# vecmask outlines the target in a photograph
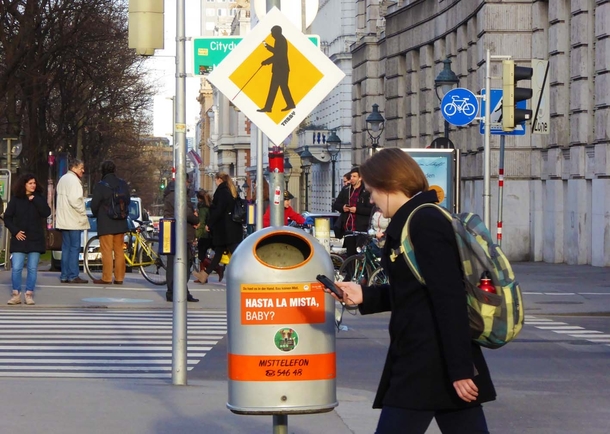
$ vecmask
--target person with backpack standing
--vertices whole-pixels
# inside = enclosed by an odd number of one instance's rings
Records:
[[[465,288],[456,238],[451,223],[437,208],[425,207],[413,214],[410,224],[410,235],[418,265],[426,283],[422,284],[413,274],[399,250],[401,245],[401,234],[409,216],[420,204],[438,202],[436,191],[428,189],[427,179],[417,163],[403,150],[389,147],[374,154],[360,168],[363,179],[371,193],[371,200],[380,208],[385,218],[392,218],[386,230],[386,242],[383,250],[382,265],[389,278],[389,285],[362,286],[352,282],[335,282],[344,292],[343,300],[349,305],[357,305],[362,315],[391,311],[389,326],[390,342],[387,357],[373,407],[381,409],[376,434],[424,434],[434,417],[443,434],[488,433],[485,416],[481,404],[495,399],[496,394],[481,348],[471,338]]]
[[[81,179],[85,171],[83,162],[78,159],[70,159],[68,166],[69,170],[61,177],[57,185],[56,220],[56,229],[61,230],[62,238],[60,283],[86,284],[88,280],[79,277],[79,253],[81,253],[81,238],[83,230],[91,228],[87,217]]]
[[[95,284],[113,284],[112,276],[114,271],[114,284],[119,285],[123,284],[126,271],[126,264],[123,250],[125,233],[129,231],[127,218],[129,211],[130,197],[129,188],[126,182],[115,175],[116,167],[114,161],[108,160],[102,163],[100,167],[102,176],[101,180],[94,188],[91,203],[91,212],[97,219],[97,228],[102,258],[102,278],[91,281]]]
[[[230,176],[222,171],[215,174],[215,180],[217,187],[213,196],[212,205],[207,225],[207,227],[212,236],[212,242],[214,249],[214,256],[211,262],[203,272],[192,272],[200,282],[205,282],[213,270],[219,265],[222,254],[225,252],[233,253],[243,238],[243,227],[241,223],[233,221],[232,214],[235,206],[235,202],[238,197],[237,189]]]
[[[45,240],[44,227],[46,223],[46,219],[51,213],[41,186],[33,174],[23,174],[13,188],[13,195],[8,204],[4,217],[5,224],[12,235],[10,245],[12,272],[12,296],[7,304],[12,305],[22,304],[21,295],[22,272],[27,257],[27,273],[25,289],[25,305],[35,305],[33,296],[37,278],[37,271],[40,255],[45,252]]]

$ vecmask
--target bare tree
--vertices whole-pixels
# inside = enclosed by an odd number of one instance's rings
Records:
[[[0,134],[15,134],[24,132],[22,164],[44,178],[47,172],[47,156],[49,152],[63,152],[83,158],[89,167],[97,168],[100,162],[114,155],[121,155],[121,160],[138,164],[138,176],[153,175],[156,169],[148,166],[155,163],[138,157],[138,145],[141,132],[148,130],[150,121],[145,115],[153,94],[153,89],[146,81],[145,61],[127,47],[127,0],[0,0]]]

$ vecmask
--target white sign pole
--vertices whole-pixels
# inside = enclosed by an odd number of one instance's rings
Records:
[[[485,89],[486,89],[484,97],[485,105],[485,120],[484,149],[484,191],[483,195],[484,201],[483,206],[484,222],[487,228],[490,229],[490,211],[491,199],[490,173],[491,169],[490,146],[491,130],[490,125],[491,103],[491,59],[490,50],[487,48],[486,55],[486,68]]]

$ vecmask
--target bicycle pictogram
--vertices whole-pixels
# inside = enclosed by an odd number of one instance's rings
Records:
[[[466,116],[471,116],[476,113],[476,109],[475,105],[469,102],[469,98],[465,97],[461,98],[457,95],[452,95],[451,97],[452,101],[443,107],[443,111],[446,116],[450,117],[454,115],[458,112]]]

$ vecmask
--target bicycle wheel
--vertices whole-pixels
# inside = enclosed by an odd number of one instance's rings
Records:
[[[378,268],[371,274],[370,279],[370,285],[378,285],[390,283],[388,277],[383,268]]]
[[[344,262],[344,259],[339,255],[331,253],[330,256],[335,270],[338,270]]]
[[[365,256],[361,254],[353,255],[345,259],[338,272],[338,276],[344,281],[351,281],[360,284],[367,284],[369,280],[369,277],[372,273],[371,267],[367,262]]]
[[[88,276],[93,280],[97,279],[101,281],[102,275],[102,257],[100,248],[99,237],[95,236],[88,240],[85,246],[83,258],[84,268]]]
[[[474,105],[470,103],[465,103],[462,109],[464,115],[467,116],[471,116],[475,114],[476,109]]]
[[[450,117],[456,114],[457,110],[457,106],[453,103],[449,103],[451,104],[446,104],[443,109],[443,110],[445,114],[446,115]]]
[[[164,255],[159,255],[158,253],[159,240],[155,238],[152,238],[147,240],[141,239],[142,244],[139,246],[137,258],[140,265],[140,269],[143,276],[146,280],[156,285],[166,285],[166,269],[167,257]]]

